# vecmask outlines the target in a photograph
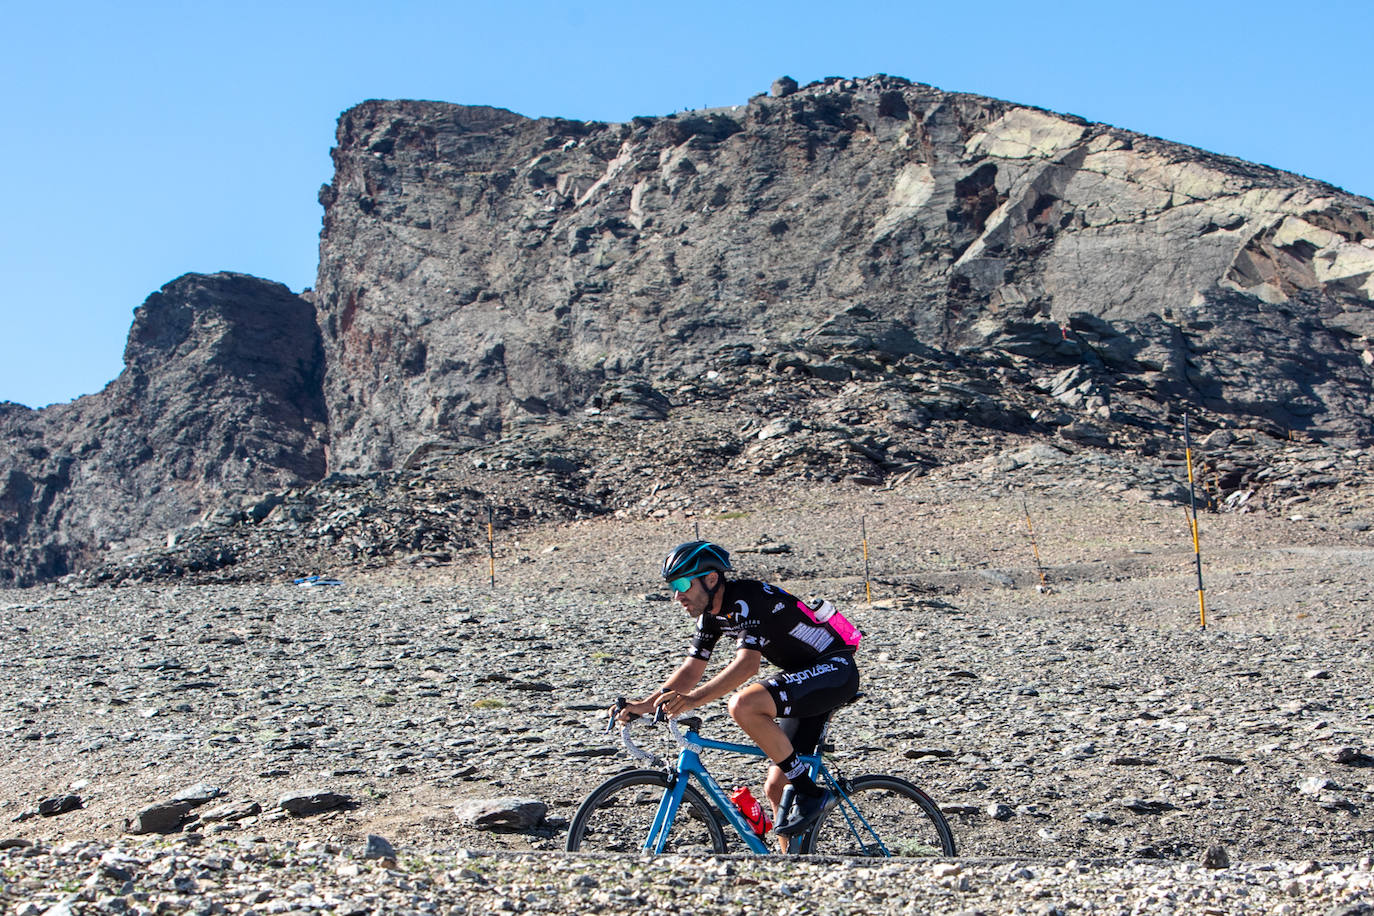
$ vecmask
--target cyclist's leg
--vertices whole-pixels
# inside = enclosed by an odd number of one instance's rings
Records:
[[[831,713],[825,713],[817,716],[779,718],[778,723],[798,755],[814,753],[824,726]],[[790,784],[780,767],[775,764],[769,767],[764,789],[766,796],[771,804],[774,823],[780,823],[785,815],[782,806],[785,791]],[[793,838],[776,835],[782,852],[789,852]]]
[[[795,672],[784,672],[764,682],[779,711],[783,716],[804,717],[824,716],[852,698],[858,691],[858,673],[852,653],[843,653],[821,658],[810,668]],[[790,811],[782,811],[778,832],[783,835],[795,834],[801,831],[833,803],[834,797],[826,788],[815,783],[799,755],[815,750],[815,742],[819,735],[819,731],[809,738],[809,746],[804,749],[798,748],[786,760],[778,761],[785,775],[796,790],[797,800]]]
[[[791,736],[776,719],[778,707],[772,693],[764,683],[755,682],[731,697],[728,707],[729,713],[739,726],[764,752],[772,762],[765,785],[765,793],[773,807],[775,824],[781,816],[779,812],[783,789],[791,783],[781,765],[795,759]],[[787,840],[779,836],[783,851],[788,849]]]
[[[814,716],[780,718],[777,722],[798,755],[814,754],[824,725],[831,714],[827,712]],[[780,768],[776,764],[769,767],[765,788],[765,792],[773,807],[775,822],[778,816],[782,795],[788,783]]]
[[[728,710],[733,719],[774,763],[782,763],[796,750],[789,735],[785,733],[776,721],[777,717],[806,717],[827,713],[851,699],[858,690],[858,674],[852,655],[842,654],[821,659],[811,668],[798,672],[785,672],[747,686],[730,699]]]
[[[782,797],[788,783],[779,766],[772,763],[768,768],[764,786],[764,795],[771,809],[771,816],[774,826],[778,823],[782,817],[781,806]],[[776,835],[780,850],[785,853],[789,851],[788,838]]]
[[[740,727],[774,763],[778,763],[792,753],[791,741],[778,725],[776,718],[779,714],[778,707],[765,682],[757,682],[747,686],[731,697],[728,706],[729,714]]]
[[[783,793],[788,783],[781,770],[775,763],[768,767],[764,787],[764,793],[771,805],[775,823],[777,819]]]

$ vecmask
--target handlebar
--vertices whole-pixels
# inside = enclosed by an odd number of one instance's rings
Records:
[[[635,716],[632,720],[620,726],[619,734],[622,742],[631,756],[656,767],[667,766],[662,758],[639,747],[630,736],[631,726],[635,720],[643,717]],[[700,747],[695,745],[684,736],[676,719],[667,716],[661,707],[657,707],[653,717],[648,720],[648,724],[653,725],[666,722],[670,733],[679,746],[700,751]],[[618,697],[608,723],[607,732],[614,731],[619,714],[627,704],[625,697]]]
[[[620,726],[619,734],[622,742],[632,757],[656,767],[666,766],[664,761],[656,755],[646,752],[637,745],[630,736],[630,729],[634,720],[641,717],[637,715],[628,722]],[[618,717],[628,703],[623,696],[617,698],[613,709],[609,718],[606,730],[609,733],[615,729]],[[663,716],[660,708],[651,722],[656,722]]]
[[[667,720],[668,728],[673,737],[681,747],[688,747],[690,743],[681,732],[676,718],[671,718]]]

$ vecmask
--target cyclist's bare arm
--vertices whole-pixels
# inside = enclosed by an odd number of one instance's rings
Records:
[[[668,693],[683,694],[700,682],[707,666],[707,660],[688,657],[657,691],[642,700],[626,703],[616,718],[623,724],[638,716],[653,714],[659,700]],[[611,713],[615,715],[614,708]]]
[[[696,688],[684,692],[671,688],[671,679],[654,704],[661,705],[668,714],[675,716],[706,704],[725,696],[748,681],[757,674],[761,665],[761,653],[757,650],[740,648],[729,664],[710,680]]]

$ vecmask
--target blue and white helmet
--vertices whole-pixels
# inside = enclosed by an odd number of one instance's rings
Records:
[[[665,582],[681,578],[691,578],[713,571],[723,572],[732,570],[728,552],[717,545],[704,541],[690,541],[679,545],[665,558],[662,568],[662,575]]]

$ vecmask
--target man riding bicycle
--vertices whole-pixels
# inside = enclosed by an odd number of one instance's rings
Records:
[[[829,713],[857,695],[858,673],[854,656],[861,634],[839,613],[818,613],[782,589],[757,580],[727,580],[725,573],[733,570],[726,550],[709,542],[693,541],[678,545],[663,562],[662,573],[676,599],[697,623],[697,631],[686,659],[655,693],[642,700],[626,704],[618,715],[621,722],[662,709],[673,717],[728,695],[758,674],[764,656],[783,672],[748,685],[729,699],[728,710],[735,722],[772,760],[764,791],[773,807],[779,836],[790,837],[801,833],[835,802],[831,792],[817,785],[798,755],[813,753]],[[716,643],[723,635],[736,638],[736,654],[727,666],[708,681],[700,683]],[[786,812],[781,809],[785,789],[790,783],[795,799]]]

